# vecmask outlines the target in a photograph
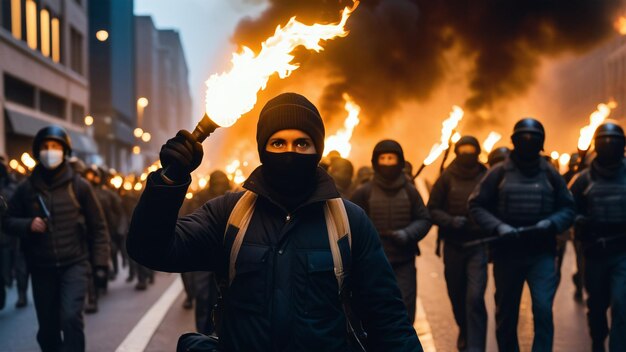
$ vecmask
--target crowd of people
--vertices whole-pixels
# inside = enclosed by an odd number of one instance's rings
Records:
[[[418,192],[411,165],[405,159],[402,146],[394,140],[383,140],[373,147],[371,165],[355,169],[352,163],[335,153],[323,158],[325,128],[318,110],[308,99],[296,93],[284,93],[268,101],[260,113],[256,136],[261,164],[239,188],[221,170],[211,173],[208,187],[186,199],[192,172],[203,162],[202,146],[184,129],[163,145],[160,156],[163,168],[147,175],[144,193],[112,189],[106,169],[70,163],[71,143],[62,129],[53,126],[39,132],[32,151],[39,165],[17,187],[4,167],[0,167],[0,183],[6,204],[0,204],[3,218],[3,287],[15,276],[19,292],[17,306],[27,305],[26,287],[30,273],[39,324],[38,340],[43,351],[84,350],[82,312],[97,312],[97,298],[120,271],[119,258],[132,269],[129,281],[137,277],[137,290],[143,290],[154,277],[152,270],[181,273],[186,295],[183,308],[195,310],[196,333],[181,335],[178,350],[233,351],[379,351],[422,351],[414,328],[417,292],[416,256],[420,254],[419,242],[437,226],[437,255],[443,256],[447,292],[459,333],[456,344],[459,351],[486,351],[488,316],[485,301],[489,262],[494,265],[496,338],[499,351],[519,351],[517,328],[523,286],[529,285],[534,325],[533,351],[552,351],[554,336],[553,301],[560,282],[565,243],[574,242],[579,272],[573,277],[576,288],[573,298],[582,304],[585,294],[592,345],[583,350],[606,351],[626,351],[626,171],[624,130],[615,122],[603,122],[594,135],[594,153],[572,158],[567,172],[562,175],[542,152],[547,134],[539,120],[526,117],[515,124],[511,137],[512,147],[492,150],[485,165],[480,161],[481,147],[475,136],[463,136],[452,146],[455,157],[428,189],[427,203]]]

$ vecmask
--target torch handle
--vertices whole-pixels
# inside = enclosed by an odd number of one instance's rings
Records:
[[[425,164],[422,164],[415,175],[413,176],[413,180],[414,180],[419,176],[426,166]]]
[[[208,117],[210,116],[205,113],[203,117],[193,130],[191,134],[194,140],[201,143],[212,133],[220,126]],[[177,174],[174,170],[167,166],[161,172],[162,179],[168,184],[173,184],[176,182],[173,180],[179,180],[182,176]]]

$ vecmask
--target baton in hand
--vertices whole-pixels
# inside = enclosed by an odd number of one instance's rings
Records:
[[[44,201],[41,195],[39,194],[36,196],[41,210],[43,214],[43,218],[46,224],[48,231],[50,231],[50,224],[51,214]]]
[[[497,241],[502,239],[509,238],[518,238],[525,235],[536,232],[542,230],[534,225],[532,226],[525,226],[519,227],[509,234],[505,235],[493,236],[475,240],[464,243],[463,246],[464,248],[471,247],[476,245],[485,244]]]

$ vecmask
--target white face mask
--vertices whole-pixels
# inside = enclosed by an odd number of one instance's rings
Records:
[[[64,152],[61,150],[57,150],[51,149],[49,150],[44,150],[40,151],[40,161],[43,166],[47,169],[52,170],[57,168],[63,161],[64,157]]]

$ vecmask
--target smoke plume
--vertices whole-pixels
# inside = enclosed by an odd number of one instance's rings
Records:
[[[568,52],[583,53],[614,33],[613,23],[622,7],[622,0],[364,0],[348,22],[350,36],[327,43],[325,53],[312,55],[304,51],[298,53],[296,60],[305,63],[291,78],[307,77],[307,71],[323,69],[328,83],[322,92],[321,109],[327,112],[338,112],[342,105],[341,97],[343,92],[348,92],[370,117],[382,117],[394,110],[404,101],[427,101],[435,89],[443,83],[448,75],[463,68],[469,93],[464,108],[475,112],[486,109],[502,100],[514,97],[526,92],[533,83],[542,58]],[[239,24],[233,40],[257,50],[260,43],[274,32],[276,25],[286,23],[293,15],[305,23],[337,21],[341,8],[351,5],[351,1],[325,0],[270,0],[269,6],[260,17],[246,19]],[[458,53],[452,61],[447,55],[453,49]]]

